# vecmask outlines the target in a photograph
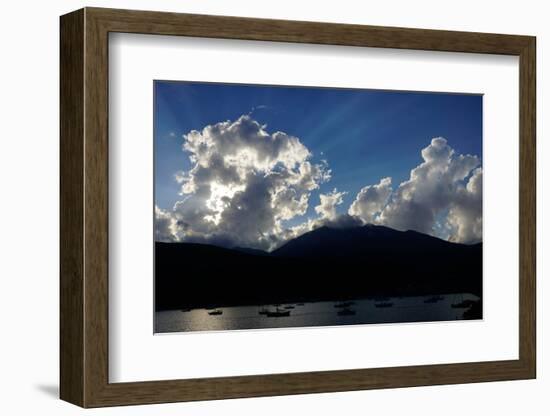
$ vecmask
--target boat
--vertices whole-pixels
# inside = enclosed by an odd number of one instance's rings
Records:
[[[180,310],[182,311],[180,312],[190,312],[191,310],[191,308],[185,308]]]
[[[337,308],[348,308],[356,303],[352,301],[345,301],[347,302],[342,302],[334,304],[334,307]]]
[[[298,303],[295,305],[300,306],[304,306],[304,303]]]
[[[284,309],[290,310],[291,309],[295,309],[295,306],[291,305],[286,305],[288,306],[284,306]]]
[[[380,308],[386,308],[391,307],[393,306],[393,302],[380,302],[375,304],[375,307]]]
[[[268,317],[285,317],[290,316],[290,310],[283,310],[277,307],[276,310],[272,311],[267,311],[267,313],[265,315]]]
[[[223,313],[223,311],[219,309],[215,309],[207,312],[209,313],[207,314],[212,315],[222,315]]]
[[[337,313],[338,316],[351,316],[356,314],[356,311],[348,308],[344,308],[340,310]]]
[[[266,315],[268,313],[268,309],[264,307],[263,307],[257,312],[261,315]]]
[[[444,299],[444,297],[442,296],[433,296],[424,300],[424,303],[435,303]]]

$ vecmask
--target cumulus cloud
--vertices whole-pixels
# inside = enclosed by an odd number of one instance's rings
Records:
[[[433,138],[429,145],[421,151],[423,162],[412,170],[409,179],[401,183],[396,190],[392,192],[390,178],[383,178],[379,184],[365,187],[359,192],[348,213],[358,216],[365,222],[374,222],[402,230],[413,230],[439,236],[441,224],[437,221],[444,217],[444,226],[448,231],[448,238],[453,241],[469,243],[481,240],[482,213],[481,208],[481,186],[482,170],[479,157],[471,155],[457,155],[444,138]]]
[[[373,223],[376,221],[377,217],[387,203],[388,199],[392,192],[391,181],[391,177],[387,177],[380,180],[379,184],[366,186],[362,188],[348,210],[349,214],[360,218],[367,223]]]
[[[465,187],[462,186],[457,189],[456,196],[452,202],[447,219],[447,224],[451,231],[450,240],[459,242],[470,243],[480,242],[482,238],[482,168],[477,168],[473,173]]]
[[[280,131],[272,132],[247,114],[234,121],[226,121],[206,126],[200,131],[194,130],[183,136],[182,148],[188,155],[192,165],[191,170],[175,172],[174,178],[180,186],[181,198],[170,211],[155,207],[155,237],[157,241],[178,241],[199,242],[232,247],[238,246],[272,250],[290,239],[322,226],[341,228],[358,226],[367,223],[382,224],[400,230],[415,230],[459,242],[474,243],[482,239],[482,170],[478,156],[457,154],[443,137],[434,138],[421,152],[423,162],[411,170],[409,178],[394,189],[391,177],[384,177],[376,184],[363,186],[345,213],[339,212],[347,192],[334,189],[329,193],[319,193],[319,203],[314,208],[316,217],[306,219],[297,225],[287,226],[289,221],[305,215],[308,211],[311,193],[332,177],[327,161],[313,162],[311,153],[298,138]]]
[[[168,242],[174,240],[173,227],[174,224],[173,217],[170,212],[161,209],[155,205],[155,240]]]
[[[337,217],[336,207],[343,203],[343,197],[347,192],[338,192],[336,188],[333,191],[327,194],[320,194],[320,204],[315,207],[315,212],[323,219],[333,220]]]
[[[336,188],[327,194],[319,194],[320,204],[314,207],[318,217],[308,219],[300,224],[290,228],[284,231],[283,236],[285,240],[295,238],[305,233],[320,227],[325,226],[332,228],[350,228],[363,225],[362,220],[355,216],[344,213],[337,213],[337,207],[343,203],[343,196],[348,192],[338,192]]]
[[[311,163],[311,154],[298,138],[279,131],[270,134],[266,127],[245,114],[235,121],[227,121],[207,126],[200,131],[192,131],[184,135],[183,150],[188,153],[193,167],[187,172],[178,172],[175,177],[181,187],[182,200],[176,203],[170,215],[173,219],[172,236],[175,240],[196,241],[269,249],[279,244],[284,233],[282,222],[306,213],[311,192],[330,179],[330,171],[326,162]]]

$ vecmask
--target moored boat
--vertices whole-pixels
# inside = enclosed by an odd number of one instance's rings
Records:
[[[209,313],[207,314],[212,315],[222,315],[223,313],[224,312],[220,309],[215,309],[207,312]]]
[[[267,311],[267,313],[265,315],[268,317],[285,317],[290,316],[290,310],[283,310],[277,307],[276,310],[272,311]]]
[[[356,311],[349,308],[344,308],[340,310],[337,313],[338,316],[351,316],[356,314]]]
[[[334,306],[336,308],[348,308],[356,303],[352,301],[347,301],[343,302],[335,303]]]

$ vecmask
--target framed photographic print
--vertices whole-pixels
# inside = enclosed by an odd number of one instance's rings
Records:
[[[536,373],[535,290],[535,47],[534,37],[89,8],[61,16],[61,399],[87,407],[386,388],[534,378]]]

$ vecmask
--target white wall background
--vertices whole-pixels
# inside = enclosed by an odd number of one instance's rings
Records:
[[[58,16],[83,6],[97,6],[288,19],[536,35],[538,39],[538,234],[538,301],[539,359],[538,380],[297,396],[90,410],[88,414],[117,415],[198,415],[229,414],[252,415],[309,414],[332,415],[336,413],[361,414],[378,412],[413,415],[463,415],[465,410],[478,414],[513,415],[517,414],[546,415],[550,409],[550,361],[546,359],[544,350],[549,334],[542,329],[549,312],[543,303],[550,298],[544,278],[549,266],[543,252],[550,237],[550,227],[541,214],[550,208],[549,191],[544,189],[550,170],[542,165],[550,162],[550,146],[544,141],[545,102],[550,101],[550,86],[546,74],[550,69],[546,62],[550,54],[550,29],[545,2],[533,0],[516,1],[492,0],[483,2],[468,0],[449,2],[423,0],[371,1],[340,0],[336,2],[300,0],[259,1],[171,0],[72,1],[56,0],[45,2],[20,1],[4,3],[0,19],[2,60],[0,64],[0,170],[0,185],[2,200],[0,219],[0,323],[1,338],[0,347],[0,409],[2,414],[39,414],[73,415],[85,411],[58,400],[58,59]]]

